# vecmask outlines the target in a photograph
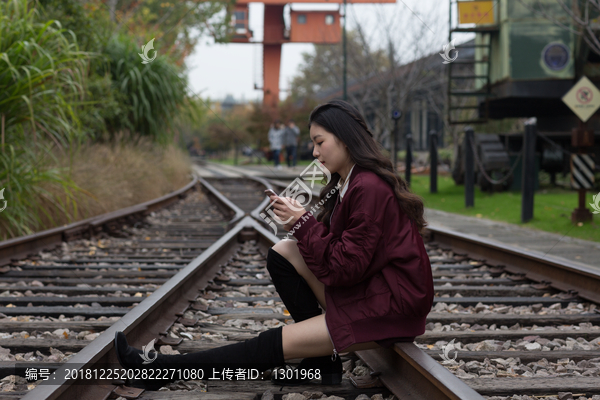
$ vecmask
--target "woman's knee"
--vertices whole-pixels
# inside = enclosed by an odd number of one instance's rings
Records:
[[[285,359],[312,357],[331,355],[333,348],[326,326],[324,315],[320,315],[294,324],[284,326],[282,332],[282,341],[284,356]]]
[[[297,245],[295,241],[291,240],[282,240],[272,246],[272,249],[285,258],[289,261],[294,257],[294,251],[298,253]]]
[[[289,245],[285,243],[287,241],[280,241],[273,246],[269,251],[267,258],[267,269],[272,275],[280,273],[282,270],[287,271],[295,271],[297,274],[297,267],[291,255],[292,250],[291,250]]]

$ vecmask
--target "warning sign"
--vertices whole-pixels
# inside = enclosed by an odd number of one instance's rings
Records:
[[[600,106],[600,92],[596,86],[586,77],[584,76],[563,96],[562,101],[585,123],[595,112]]]

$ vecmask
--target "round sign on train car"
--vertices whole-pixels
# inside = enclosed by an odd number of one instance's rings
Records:
[[[542,57],[544,62],[547,67],[553,70],[561,70],[565,68],[569,61],[570,57],[570,53],[569,48],[565,45],[561,43],[551,43],[546,45],[542,52]]]

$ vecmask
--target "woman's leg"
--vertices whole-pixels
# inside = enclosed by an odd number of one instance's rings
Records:
[[[284,326],[282,334],[283,338],[283,347],[284,357],[286,360],[295,358],[314,357],[329,355],[333,355],[333,346],[331,342],[325,321],[325,316],[324,314],[290,325]],[[273,249],[288,260],[294,267],[299,274],[303,277],[312,289],[323,309],[326,309],[324,290],[324,286],[309,269],[303,259],[298,249],[296,241],[291,240],[282,240],[273,246]],[[374,342],[355,344],[347,349],[336,349],[336,351],[355,351],[376,348],[380,346]]]
[[[282,345],[284,359],[304,358],[298,367],[299,370],[320,370],[324,384],[340,384],[343,373],[341,359],[332,360],[333,348],[319,304],[325,309],[324,285],[317,279],[307,266],[302,257],[294,240],[282,240],[270,249],[267,259],[267,266],[274,284],[286,307],[294,319],[295,324],[285,326],[282,331]],[[309,378],[303,379],[298,377],[294,378],[275,379],[275,383],[286,384],[298,384],[306,382]],[[367,348],[371,348],[377,344],[366,344]]]
[[[205,368],[209,370],[213,368],[231,368],[243,366],[251,366],[261,371],[280,365],[286,360],[305,357],[326,357],[333,354],[333,347],[330,339],[325,321],[325,315],[320,315],[301,322],[262,332],[255,338],[238,343],[193,353],[178,355],[167,355],[157,354],[155,360],[149,365],[143,365],[144,358],[140,356],[143,352],[128,345],[125,335],[121,332],[117,332],[115,336],[115,348],[120,364],[126,368],[153,369],[168,368]],[[377,348],[377,344],[372,342],[353,345],[345,349],[337,349],[338,352],[352,351]]]
[[[333,355],[333,346],[329,336],[325,320],[325,315],[320,315],[298,323],[284,326],[282,334],[283,355],[285,360],[297,358],[314,357]],[[371,349],[380,347],[376,342],[368,342],[353,345],[345,349],[335,349],[339,352],[343,352]]]
[[[320,370],[325,384],[337,384],[341,382],[342,372],[341,360],[331,360],[331,345],[324,341],[325,336],[314,335],[310,332],[310,336],[306,337],[307,343],[296,343],[296,338],[303,336],[305,331],[310,331],[310,324],[303,323],[322,314],[322,308],[325,308],[324,287],[314,276],[307,267],[300,255],[295,240],[283,240],[269,250],[267,257],[267,268],[278,293],[295,322],[293,329],[287,330],[288,344],[288,349],[292,349],[292,354],[301,354],[302,347],[309,349],[313,352],[324,354],[319,357],[306,356],[298,366],[298,370]],[[290,379],[283,378],[274,378],[277,384],[299,384],[309,380],[298,377]],[[293,349],[301,349],[299,353]],[[312,287],[307,282],[312,282]]]
[[[302,276],[313,292],[322,308],[326,311],[326,305],[324,291],[324,284],[320,282],[307,266],[297,247],[297,242],[293,240],[281,240],[271,248],[290,262],[296,270],[300,276]]]

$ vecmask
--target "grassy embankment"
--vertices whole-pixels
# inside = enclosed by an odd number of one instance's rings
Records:
[[[134,145],[132,144],[111,146],[104,144],[95,144],[83,148],[72,159],[70,178],[81,190],[73,190],[74,198],[67,202],[66,196],[59,186],[51,182],[39,182],[46,194],[41,197],[39,203],[44,212],[37,210],[42,224],[28,227],[30,231],[37,232],[120,209],[154,199],[185,186],[191,180],[190,161],[187,153],[173,146],[159,147],[150,143]],[[52,166],[67,170],[69,163],[69,157],[58,158],[59,165]],[[11,197],[5,196],[9,203],[3,213],[19,212],[19,208],[11,207]],[[62,201],[48,200],[50,192]],[[13,236],[4,232],[0,240],[6,240]],[[56,207],[61,204],[76,204],[76,207]]]

